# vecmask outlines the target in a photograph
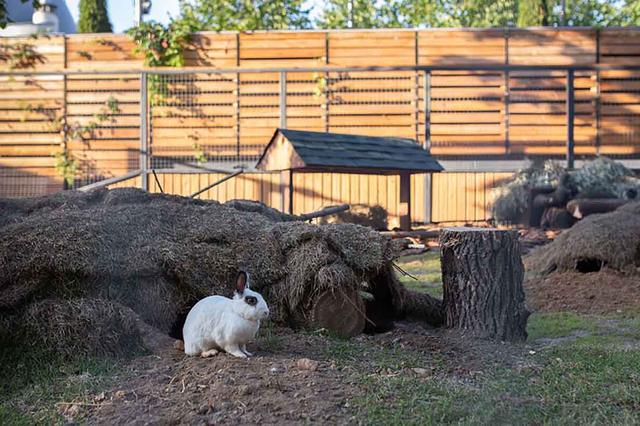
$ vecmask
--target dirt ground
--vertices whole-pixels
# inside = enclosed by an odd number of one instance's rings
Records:
[[[640,274],[630,275],[607,269],[598,272],[586,273],[572,272],[556,273],[544,278],[527,279],[525,283],[525,289],[527,304],[536,311],[544,312],[565,311],[587,314],[598,314],[619,313],[623,311],[640,307]]]
[[[248,349],[254,350],[254,357],[246,360],[233,358],[223,353],[208,359],[188,357],[176,350],[137,359],[117,380],[118,386],[94,396],[92,404],[64,407],[64,413],[69,421],[79,420],[92,424],[273,424],[306,423],[352,424],[364,422],[349,401],[364,397],[367,390],[362,384],[362,376],[401,376],[428,381],[444,371],[451,378],[462,381],[472,380],[487,363],[517,364],[527,351],[526,346],[514,347],[480,341],[474,341],[402,321],[394,331],[373,336],[361,336],[349,342],[321,335],[295,333],[286,329],[271,329]]]
[[[94,402],[89,405],[65,406],[63,412],[69,421],[78,420],[92,424],[256,424],[321,423],[338,424],[368,423],[359,416],[358,407],[351,406],[351,401],[365,398],[368,391],[361,378],[395,376],[424,380],[443,379],[469,383],[491,365],[514,368],[534,368],[527,357],[531,345],[507,345],[470,339],[410,322],[398,322],[394,331],[372,336],[361,336],[348,342],[318,333],[298,333],[282,328],[267,328],[250,348],[256,355],[251,359],[241,360],[222,354],[210,359],[192,358],[172,349],[160,354],[138,358],[118,377],[117,386],[93,396]],[[557,274],[545,279],[527,280],[525,284],[528,305],[536,312],[574,312],[586,314],[603,314],[619,312],[640,306],[640,276],[628,276],[605,270],[591,274],[571,273]]]
[[[411,322],[397,322],[394,331],[343,340],[321,331],[298,332],[266,325],[248,349],[255,354],[251,359],[236,359],[223,353],[208,359],[188,357],[173,347],[154,355],[141,356],[127,362],[118,362],[117,370],[97,386],[86,386],[87,391],[55,396],[54,414],[43,421],[113,425],[180,424],[379,424],[401,423],[418,424],[466,423],[483,424],[517,424],[543,422],[575,423],[604,421],[640,423],[640,383],[633,377],[640,377],[640,320],[635,313],[629,321],[614,318],[619,312],[637,312],[640,305],[640,275],[629,276],[606,270],[590,274],[567,273],[525,282],[527,303],[535,313],[529,319],[530,340],[522,345],[483,341]],[[440,284],[438,252],[403,258],[401,266],[419,278],[411,289],[435,293]],[[9,404],[22,414],[37,418],[39,408],[30,390]],[[61,383],[95,380],[83,370],[64,378]],[[621,389],[620,394],[611,394],[609,388]],[[3,414],[0,402],[0,424]]]

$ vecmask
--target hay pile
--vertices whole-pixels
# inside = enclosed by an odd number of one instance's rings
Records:
[[[347,223],[351,223],[370,227],[376,230],[381,231],[388,229],[388,213],[384,208],[378,205],[371,206],[360,204],[350,205],[349,210],[320,218],[319,223],[322,224]]]
[[[560,235],[551,244],[538,248],[524,258],[528,271],[538,276],[547,275],[556,271],[560,272],[576,270],[582,272],[593,272],[605,267],[624,272],[636,272],[640,264],[640,203],[636,202],[624,205],[613,212],[588,216]]]
[[[543,163],[534,163],[529,167],[517,172],[513,179],[494,189],[491,210],[492,218],[501,223],[517,223],[521,221],[528,207],[529,188],[550,186],[556,187],[563,176],[567,178],[566,185],[576,192],[576,198],[615,198],[630,199],[636,197],[640,190],[640,181],[633,172],[621,164],[605,157],[599,157],[591,161],[587,162],[579,170],[569,171],[556,161],[550,160]]]
[[[310,325],[309,312],[315,295],[328,290],[356,294],[372,283],[377,286],[401,286],[396,280],[380,280],[380,276],[391,273],[391,262],[397,255],[397,245],[373,230],[355,225],[309,225],[258,203],[239,201],[224,204],[128,189],[97,190],[91,193],[65,192],[35,199],[0,200],[0,321],[6,334],[36,336],[47,347],[56,350],[78,347],[83,352],[110,353],[108,348],[116,346],[115,354],[140,345],[129,322],[117,313],[118,306],[131,308],[144,322],[178,338],[186,314],[196,301],[210,294],[232,295],[234,277],[238,269],[246,269],[251,274],[253,288],[262,293],[270,304],[277,322],[297,327]],[[412,296],[403,288],[394,288],[386,307],[397,317]],[[92,329],[105,345],[84,341]]]

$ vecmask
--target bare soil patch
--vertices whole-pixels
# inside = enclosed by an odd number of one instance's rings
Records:
[[[543,278],[531,278],[524,282],[527,304],[536,311],[546,312],[555,311],[568,311],[586,314],[599,314],[616,313],[632,309],[637,309],[640,304],[640,274],[625,274],[605,268],[599,272],[585,273],[568,271],[570,272],[555,273]]]
[[[364,335],[349,341],[318,335],[296,333],[284,328],[271,330],[250,348],[256,355],[246,361],[223,354],[207,359],[186,356],[176,350],[136,359],[119,379],[117,386],[95,397],[96,405],[78,407],[76,420],[82,420],[92,424],[259,424],[281,424],[319,422],[333,424],[350,424],[363,422],[353,401],[364,396],[363,377],[403,376],[431,380],[443,374],[456,381],[469,381],[489,363],[514,365],[526,350],[523,346],[515,347],[468,339],[411,323],[399,323],[394,331],[372,336]]]

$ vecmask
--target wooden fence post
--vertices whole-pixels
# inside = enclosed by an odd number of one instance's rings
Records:
[[[524,273],[516,231],[487,228],[447,228],[442,231],[440,238],[443,287],[444,293],[443,301],[446,327],[460,330],[474,336],[505,341],[525,341],[527,336],[526,326],[529,313],[525,306],[525,296],[522,285]]]
[[[287,72],[279,72],[279,116],[280,114],[279,123],[279,127],[282,129],[286,129],[287,125]]]

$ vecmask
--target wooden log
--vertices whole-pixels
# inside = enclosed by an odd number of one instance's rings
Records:
[[[363,301],[356,292],[347,291],[343,292],[325,291],[317,297],[313,306],[311,314],[313,326],[327,329],[343,337],[352,337],[362,333],[365,326],[365,307]]]
[[[574,199],[568,202],[566,207],[569,213],[574,217],[580,219],[592,214],[612,212],[629,201],[625,199],[613,198],[606,199],[600,198],[593,198],[591,199]]]
[[[565,207],[547,207],[544,211],[541,221],[540,226],[544,229],[567,229],[575,224],[576,220],[569,212]]]
[[[540,226],[541,219],[544,212],[544,207],[540,206],[534,204],[534,200],[541,194],[548,194],[554,191],[554,188],[549,185],[547,186],[530,188],[529,193],[528,203],[527,220],[523,222],[528,224],[529,227],[536,227]]]
[[[392,238],[435,238],[439,236],[440,232],[436,230],[437,231],[419,230],[414,230],[412,231],[380,231],[381,235],[389,236]]]
[[[456,329],[477,337],[494,339],[504,341],[525,341],[527,336],[526,326],[529,313],[525,306],[525,296],[522,284],[524,276],[524,269],[520,254],[516,231],[490,228],[447,228],[442,231],[440,239],[443,286],[444,293],[443,303],[445,315],[445,324],[447,328]]]
[[[300,220],[308,220],[316,218],[324,217],[330,215],[342,212],[349,210],[350,206],[347,204],[342,204],[340,205],[327,207],[317,211],[306,213],[299,215]]]

